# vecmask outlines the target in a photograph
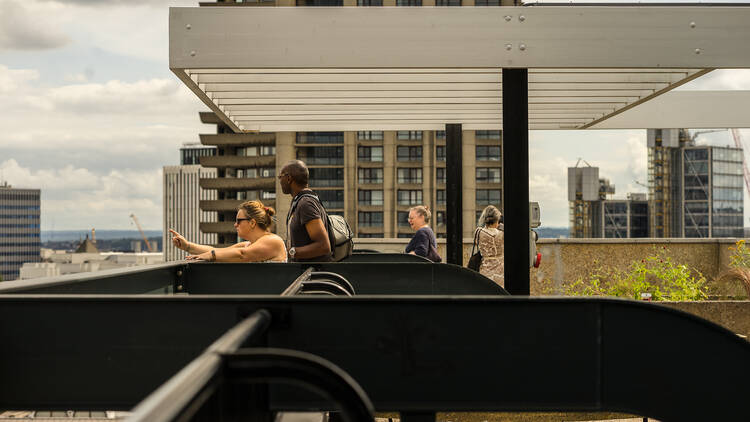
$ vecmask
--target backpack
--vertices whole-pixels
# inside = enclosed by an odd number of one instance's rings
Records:
[[[332,261],[338,262],[352,255],[353,248],[353,233],[348,223],[344,217],[339,215],[330,215],[326,210],[327,219],[326,226],[332,251]],[[325,212],[325,208],[317,195],[304,193],[298,198],[307,197],[313,198]],[[292,204],[290,211],[290,216],[296,207],[298,200]]]

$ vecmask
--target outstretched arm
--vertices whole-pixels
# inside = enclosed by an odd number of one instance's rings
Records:
[[[188,256],[187,259],[194,260],[198,260],[224,262],[259,262],[276,258],[285,248],[282,240],[278,238],[270,236],[266,236],[247,246],[243,243],[224,248],[211,249],[201,254]],[[242,248],[237,246],[242,244]],[[210,251],[213,250],[213,255]]]

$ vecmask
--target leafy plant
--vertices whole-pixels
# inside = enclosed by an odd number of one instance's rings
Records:
[[[740,282],[742,286],[745,290],[748,296],[750,296],[750,248],[748,248],[744,239],[741,239],[736,242],[734,247],[730,247],[729,250],[733,252],[729,259],[730,270],[721,275],[719,279],[721,281],[729,282],[736,281]]]
[[[567,287],[566,294],[574,296],[610,296],[640,299],[643,293],[651,294],[651,299],[657,301],[691,301],[707,299],[707,285],[705,277],[699,273],[696,278],[687,266],[675,263],[667,254],[666,247],[655,249],[653,254],[640,261],[634,261],[625,271],[610,267],[599,266],[587,277],[581,277]]]

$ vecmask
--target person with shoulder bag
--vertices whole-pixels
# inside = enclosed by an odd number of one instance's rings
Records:
[[[475,243],[477,247],[479,257],[474,261],[479,260],[478,270],[481,274],[490,279],[502,287],[504,287],[504,231],[501,223],[502,215],[495,206],[489,205],[483,211],[479,219],[477,232],[475,234]]]

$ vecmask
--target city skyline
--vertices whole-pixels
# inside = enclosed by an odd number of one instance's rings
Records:
[[[137,214],[145,229],[162,229],[162,166],[178,164],[181,144],[198,141],[198,134],[207,131],[196,115],[207,108],[167,69],[167,15],[169,6],[197,6],[197,1],[133,1],[89,2],[82,0],[45,0],[25,1],[11,0],[0,3],[0,123],[6,130],[0,141],[0,178],[15,187],[42,189],[42,230],[135,229],[128,215]],[[580,157],[596,167],[617,186],[617,198],[629,193],[646,191],[634,181],[646,182],[646,130],[617,131],[531,131],[530,136],[530,199],[541,204],[543,227],[567,227],[566,169]],[[680,89],[750,89],[750,71],[715,71]],[[699,137],[716,145],[732,144],[728,131]],[[745,139],[750,141],[750,130],[741,131]]]

